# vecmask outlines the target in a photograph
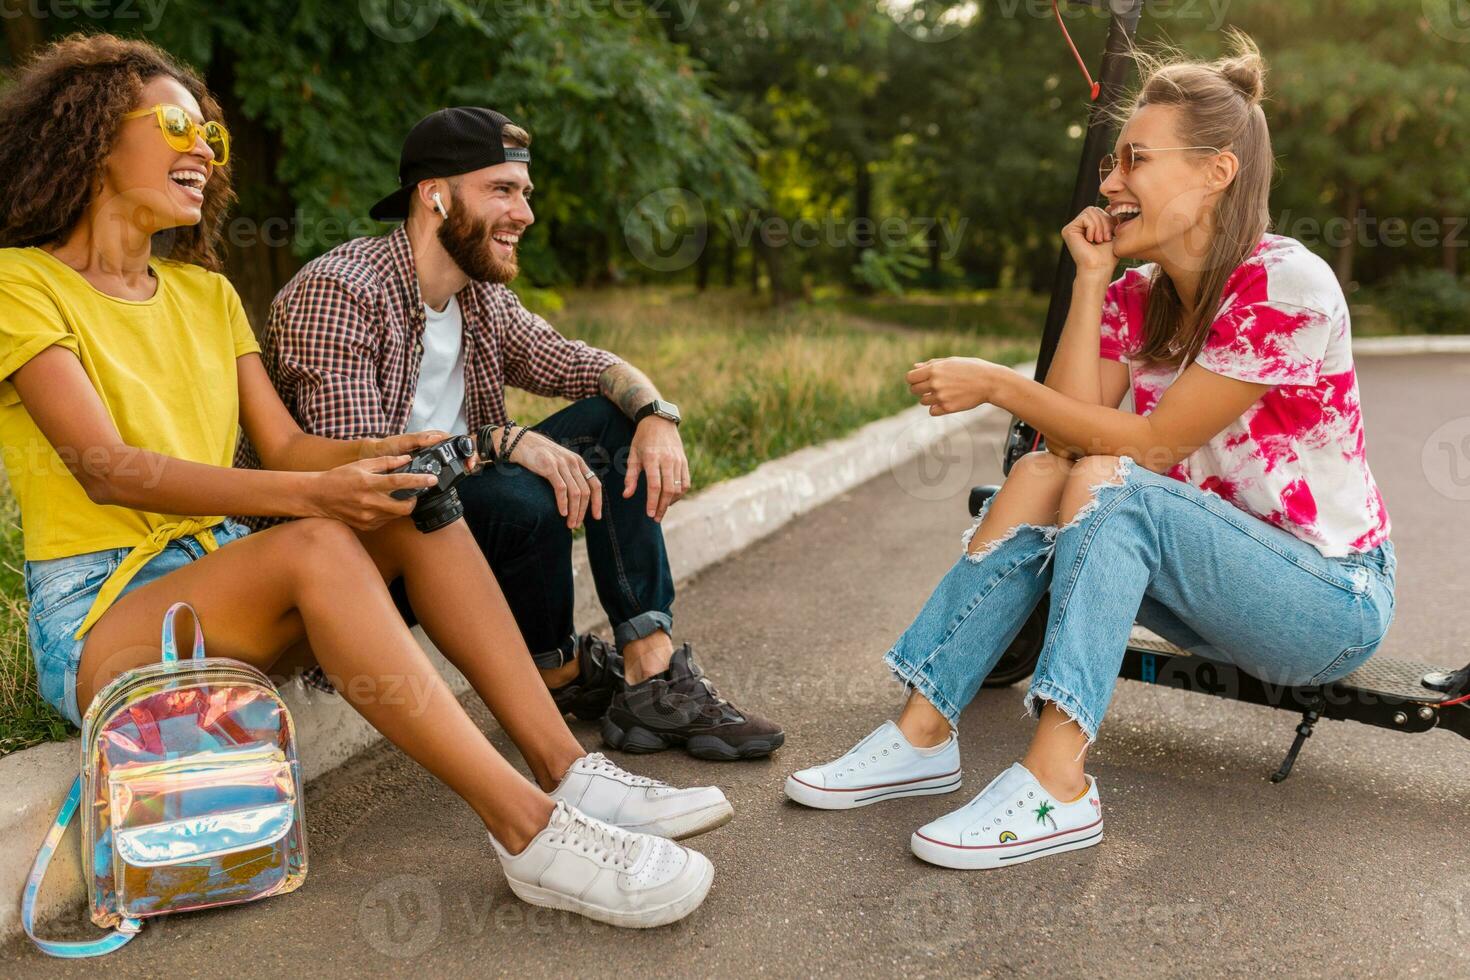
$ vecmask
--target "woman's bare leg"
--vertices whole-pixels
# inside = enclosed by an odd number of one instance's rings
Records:
[[[1087,739],[1080,726],[1053,703],[1043,702],[1040,720],[1023,762],[1047,791],[1066,802],[1079,797],[1087,788],[1084,768]],[[1064,488],[1058,508],[1059,523],[1067,524],[1094,499],[1093,486],[1105,482],[1116,482],[1117,458],[1106,456],[1093,456],[1080,461],[1074,466]]]
[[[200,615],[212,654],[236,658],[268,671],[282,652],[306,638],[327,672],[343,681],[342,694],[373,726],[467,801],[502,845],[517,853],[545,826],[554,804],[501,757],[466,713],[414,639],[394,605],[376,566],[354,533],[342,523],[326,520],[302,520],[250,535],[122,597],[88,634],[77,679],[78,702],[84,712],[97,691],[117,674],[158,658],[158,632],[164,612],[173,602],[188,601]],[[517,642],[500,636],[493,645]]]
[[[586,753],[565,723],[536,667],[500,588],[469,528],[461,520],[425,535],[406,519],[358,535],[386,581],[402,576],[414,611],[429,638],[469,681],[523,755],[543,790],[554,789],[573,762]]]
[[[1001,538],[1018,524],[1054,525],[1058,523],[1059,509],[1073,463],[1048,452],[1038,450],[1018,459],[993,499],[984,519],[971,540],[968,551],[973,555],[989,543]],[[915,688],[910,695],[896,724],[910,743],[919,747],[939,746],[950,737],[951,729],[947,718]]]
[[[1065,802],[1072,801],[1081,796],[1087,787],[1084,767],[1087,739],[1080,726],[1053,703],[1047,700],[1042,705],[1040,719],[1035,733],[1022,762],[1048,792]]]

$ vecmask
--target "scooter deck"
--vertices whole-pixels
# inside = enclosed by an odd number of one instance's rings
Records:
[[[1470,705],[1440,706],[1447,696],[1422,684],[1424,676],[1445,668],[1386,656],[1376,656],[1347,676],[1327,685],[1294,687],[1264,682],[1229,664],[1192,654],[1143,628],[1134,627],[1120,677],[1300,712],[1315,711],[1320,717],[1354,721],[1399,731],[1418,732],[1442,727],[1470,738]]]

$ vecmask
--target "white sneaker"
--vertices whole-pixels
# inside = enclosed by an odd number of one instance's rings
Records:
[[[674,839],[682,839],[712,830],[730,821],[734,810],[718,787],[675,788],[666,783],[627,772],[600,753],[592,753],[576,760],[550,796],[596,819],[629,831]]]
[[[837,810],[850,809],[885,800],[904,797],[947,793],[960,789],[961,781],[958,742],[954,734],[941,746],[925,749],[915,748],[893,722],[889,720],[835,761],[796,772],[786,779],[785,792],[791,800],[815,808]]]
[[[1028,769],[1018,762],[995,779],[969,804],[916,830],[910,841],[913,854],[933,864],[956,869],[986,869],[1018,864],[1041,857],[1096,845],[1103,837],[1103,820],[1096,782],[1092,776],[1087,776],[1088,790],[1079,800],[1061,804],[1043,789]]]
[[[546,826],[519,855],[511,855],[490,835],[513,893],[530,904],[573,912],[598,921],[629,928],[650,928],[677,921],[696,909],[706,897],[713,880],[713,865],[701,854],[661,837],[632,833],[592,818],[558,801]]]

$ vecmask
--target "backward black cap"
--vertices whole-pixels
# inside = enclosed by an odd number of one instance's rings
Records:
[[[480,107],[451,107],[434,112],[415,125],[404,141],[399,164],[399,189],[380,200],[369,211],[370,217],[382,221],[403,220],[407,218],[410,199],[417,184],[426,179],[451,176],[511,161],[530,162],[529,150],[505,147],[501,130],[512,122],[505,116],[491,109]]]

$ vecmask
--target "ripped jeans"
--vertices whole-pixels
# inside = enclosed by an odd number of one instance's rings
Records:
[[[957,562],[943,578],[918,615],[884,657],[901,682],[917,690],[956,726],[960,715],[1049,588],[1052,593],[1044,642],[1023,707],[1038,716],[1041,701],[1053,701],[1093,741],[1109,704],[1134,621],[1191,653],[1231,664],[1260,679],[1282,686],[1330,683],[1356,669],[1377,650],[1393,618],[1396,558],[1389,540],[1370,551],[1331,559],[1303,540],[1189,484],[1152,472],[1124,455],[1111,482],[1094,487],[1092,500],[1064,527],[1021,524]],[[989,509],[989,501],[964,538],[966,547]]]

